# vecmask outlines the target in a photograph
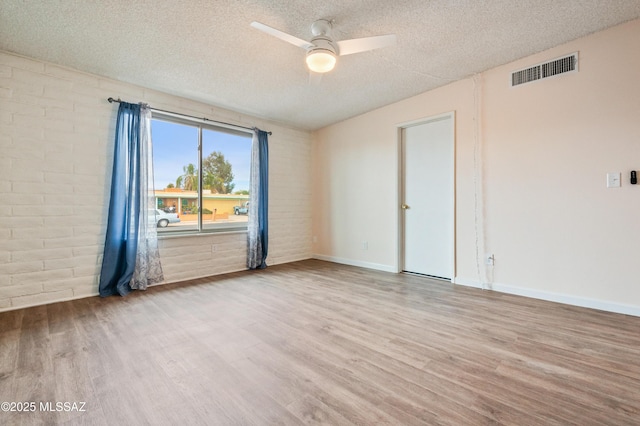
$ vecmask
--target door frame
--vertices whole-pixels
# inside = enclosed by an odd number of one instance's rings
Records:
[[[405,253],[405,216],[401,207],[404,202],[405,176],[404,136],[406,128],[442,120],[450,119],[451,126],[452,144],[452,184],[450,189],[452,194],[452,207],[453,215],[451,223],[450,235],[452,239],[451,267],[451,276],[450,281],[453,283],[456,275],[456,221],[457,217],[456,204],[456,122],[455,111],[451,111],[445,113],[439,114],[401,123],[396,125],[397,130],[398,174],[397,210],[398,218],[398,244],[397,251],[398,255],[397,264],[397,272],[402,273],[404,269]]]

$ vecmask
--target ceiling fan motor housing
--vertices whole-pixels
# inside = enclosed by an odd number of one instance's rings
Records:
[[[314,46],[308,50],[307,55],[311,54],[312,52],[316,52],[322,50],[330,52],[334,55],[338,56],[338,48],[336,44],[329,37],[325,36],[317,36],[312,39],[311,42]]]

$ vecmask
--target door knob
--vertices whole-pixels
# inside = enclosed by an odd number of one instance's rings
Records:
[[[403,210],[409,209],[409,206],[406,204],[402,204],[401,207]]]

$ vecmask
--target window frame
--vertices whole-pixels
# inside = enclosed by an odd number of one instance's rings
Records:
[[[198,143],[197,147],[198,163],[197,161],[198,173],[198,187],[197,194],[198,212],[197,229],[181,229],[178,227],[170,229],[164,229],[157,232],[158,238],[163,238],[177,236],[192,236],[225,233],[247,233],[248,222],[219,223],[212,227],[204,227],[202,215],[203,197],[203,190],[202,186],[203,182],[202,166],[203,160],[203,130],[208,130],[216,132],[228,133],[253,138],[254,134],[252,130],[242,127],[229,124],[216,122],[166,111],[160,111],[151,109],[151,120],[157,120],[175,124],[184,125],[197,128]],[[157,189],[154,184],[154,194],[155,204],[154,208],[158,208],[155,192]],[[153,148],[153,133],[150,140]]]

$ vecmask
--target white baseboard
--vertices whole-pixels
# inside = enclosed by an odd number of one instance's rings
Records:
[[[38,306],[42,306],[57,303],[64,302],[86,298],[99,296],[98,292],[93,293],[89,293],[76,296],[61,298],[51,299],[51,300],[32,303],[21,305],[5,307],[0,309],[0,312],[6,312],[16,310],[29,308]]]
[[[287,257],[278,258],[275,260],[271,260],[267,257],[267,265],[269,266],[273,266],[277,265],[291,263],[306,260],[313,258],[313,256],[308,254],[302,254],[304,255],[299,255]]]
[[[452,281],[454,284],[459,285],[475,288],[482,288],[482,287],[481,283],[473,280],[469,280],[462,278],[458,277],[454,277]]]
[[[491,283],[484,286],[485,289],[499,292],[565,304],[575,306],[583,307],[616,313],[630,315],[640,317],[640,306],[629,305],[606,301],[575,296],[564,294],[533,289],[498,283]],[[454,280],[454,284],[477,288],[483,288],[483,285],[477,281],[456,277]]]
[[[342,264],[377,270],[386,272],[397,273],[396,268],[388,265],[374,263],[336,257],[332,256],[328,256],[319,254],[314,254],[313,257],[315,259],[327,261]]]

